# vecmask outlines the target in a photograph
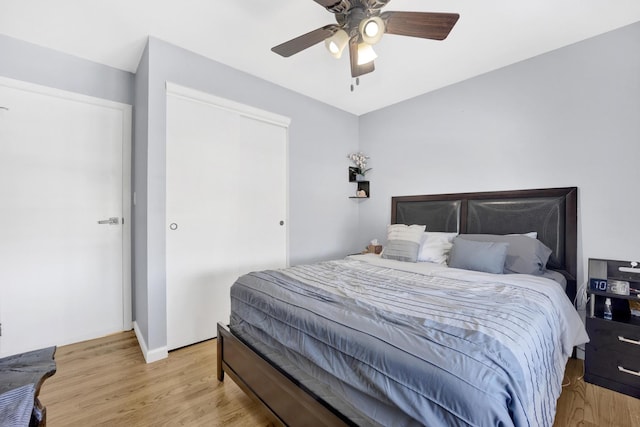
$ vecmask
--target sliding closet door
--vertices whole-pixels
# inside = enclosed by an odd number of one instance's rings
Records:
[[[241,196],[235,215],[237,230],[237,247],[238,251],[237,264],[240,273],[271,268],[280,268],[286,266],[287,254],[287,237],[285,220],[287,208],[287,129],[281,125],[274,124],[242,116],[240,122],[238,145],[241,172],[237,176],[237,182]]]
[[[215,337],[217,321],[229,322],[230,302],[229,289],[238,276],[253,270],[285,267],[287,262],[286,214],[287,210],[287,129],[282,125],[243,114],[237,108],[221,107],[213,97],[183,89],[179,94],[168,91],[167,102],[167,341],[169,350]]]

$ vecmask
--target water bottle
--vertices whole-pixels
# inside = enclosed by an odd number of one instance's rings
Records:
[[[604,319],[608,320],[612,320],[611,300],[610,298],[606,298],[605,303],[604,315]]]

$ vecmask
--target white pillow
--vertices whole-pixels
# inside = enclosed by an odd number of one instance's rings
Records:
[[[533,231],[535,232],[531,232],[519,234],[508,234],[511,235],[520,235],[528,237],[535,239],[537,239],[537,232]]]
[[[459,233],[433,232],[424,232],[422,238],[422,240],[417,259],[420,262],[431,262],[441,264],[446,264],[447,258],[452,246],[452,241]]]
[[[446,241],[452,243],[454,239],[459,234],[456,232],[434,232],[424,231],[422,238],[422,242],[425,242],[427,240],[431,240]]]

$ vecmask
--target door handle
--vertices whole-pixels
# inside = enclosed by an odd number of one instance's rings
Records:
[[[110,217],[110,218],[105,220],[101,220],[97,221],[98,224],[119,225],[119,218],[117,217]]]

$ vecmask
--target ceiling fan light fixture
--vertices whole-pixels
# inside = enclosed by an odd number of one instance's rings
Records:
[[[383,34],[390,34],[436,40],[445,40],[460,17],[458,13],[425,12],[381,11],[390,0],[313,0],[335,15],[335,23],[322,26],[271,48],[274,53],[287,58],[324,41],[331,55],[336,58],[340,58],[344,49],[349,45],[349,61],[351,76],[355,78],[375,70],[374,60],[377,56],[371,47],[380,41]]]
[[[357,65],[363,65],[371,62],[377,58],[377,55],[370,44],[366,43],[358,43],[358,56]]]
[[[371,45],[375,44],[380,41],[381,38],[385,31],[384,22],[379,16],[374,16],[362,20],[359,25],[359,31],[363,41]]]
[[[325,45],[328,50],[333,57],[337,59],[341,57],[342,53],[347,45],[349,41],[349,36],[346,31],[340,29],[330,37],[325,40]]]

